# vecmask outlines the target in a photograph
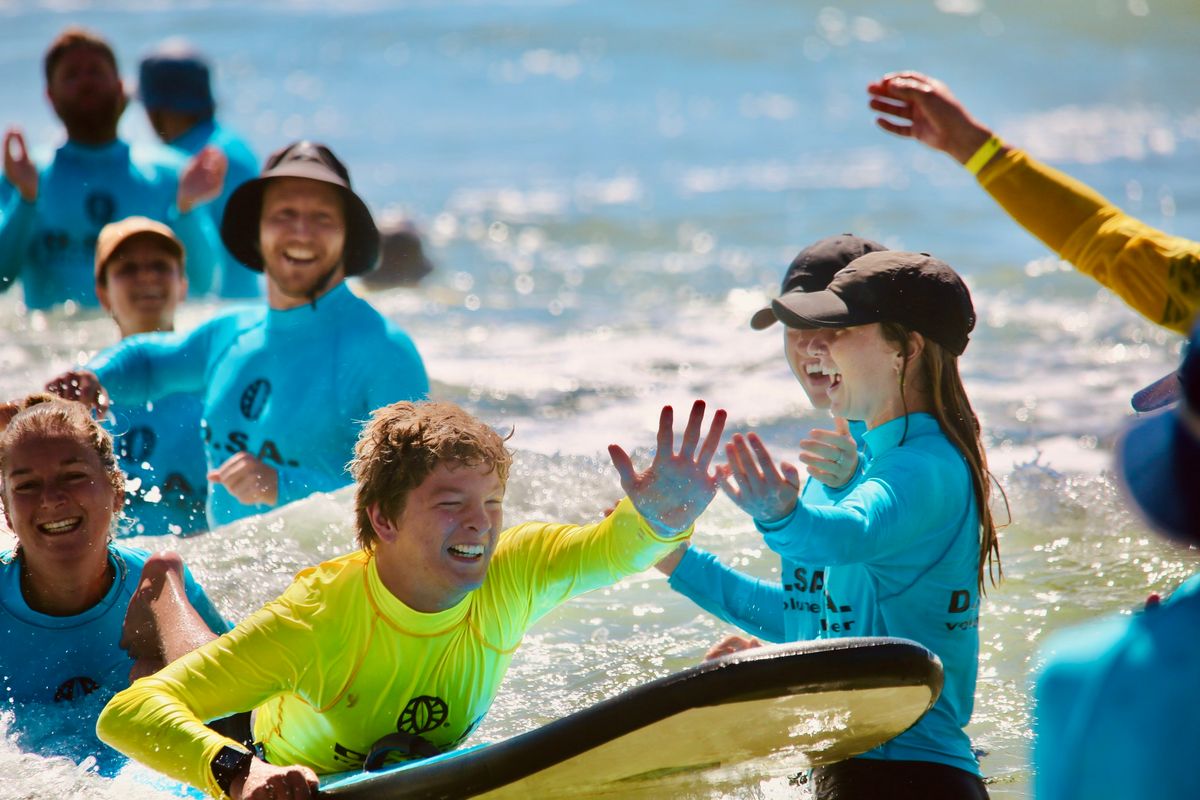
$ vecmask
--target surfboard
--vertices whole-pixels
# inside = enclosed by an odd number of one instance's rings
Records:
[[[937,701],[943,682],[941,662],[931,651],[912,641],[894,638],[847,638],[761,647],[736,653],[646,683],[568,716],[503,741],[472,746],[422,760],[390,765],[377,772],[344,773],[322,779],[321,797],[355,800],[458,798],[603,797],[666,796],[742,780],[748,775],[767,777],[795,774],[813,766],[837,762],[874,748],[911,727]]]

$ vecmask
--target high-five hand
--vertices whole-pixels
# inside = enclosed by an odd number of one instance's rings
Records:
[[[759,437],[752,432],[747,438],[737,433],[725,448],[729,464],[722,469],[726,477],[720,486],[734,502],[756,520],[763,522],[775,521],[790,515],[796,506],[800,485],[799,471],[794,465],[783,462],[777,470],[770,454]]]
[[[690,527],[710,503],[717,490],[719,475],[710,469],[712,459],[720,443],[727,416],[723,409],[717,410],[701,445],[700,441],[706,404],[698,399],[693,405],[678,454],[674,450],[673,411],[669,405],[662,409],[657,437],[657,448],[652,464],[645,472],[637,473],[629,455],[617,444],[609,445],[609,453],[624,490],[640,513],[658,534],[670,538]]]

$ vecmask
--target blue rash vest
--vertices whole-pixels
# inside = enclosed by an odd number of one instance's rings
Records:
[[[36,750],[46,755],[67,755],[78,761],[89,755],[97,755],[106,774],[125,760],[95,737],[95,722],[102,708],[115,693],[129,686],[129,672],[134,662],[119,645],[128,604],[138,584],[149,552],[110,542],[107,553],[116,578],[100,603],[78,615],[62,617],[42,614],[27,606],[20,587],[20,563],[12,551],[0,555],[0,694],[0,709],[14,712],[13,729],[24,749]],[[184,572],[187,597],[213,633],[222,634],[232,629],[214,607],[189,570]]]
[[[221,150],[228,158],[228,168],[221,196],[201,209],[209,214],[215,229],[219,232],[226,202],[239,185],[258,176],[258,161],[245,140],[212,118],[198,123],[185,133],[168,143],[169,147],[177,149],[190,158],[210,144]],[[248,268],[237,261],[222,246],[215,283],[216,293],[219,298],[256,298],[264,295],[264,280],[262,274]]]
[[[38,198],[32,204],[24,200],[14,186],[0,175],[0,291],[8,290],[19,277],[23,287],[26,308],[45,309],[70,300],[84,307],[98,307],[94,277],[95,242],[101,228],[110,222],[134,215],[142,215],[170,225],[185,248],[190,297],[206,295],[212,284],[214,267],[223,250],[209,215],[200,208],[181,215],[176,207],[179,173],[185,162],[162,146],[135,150],[119,139],[98,147],[69,141],[59,147],[48,164],[39,170]]]
[[[188,334],[142,334],[129,337],[95,358],[89,365],[114,402],[130,408],[178,391],[203,394],[201,429],[208,467],[215,470],[237,452],[247,451],[278,472],[278,506],[321,492],[336,490],[353,482],[344,465],[352,458],[358,432],[373,410],[398,401],[424,399],[429,389],[423,362],[410,338],[361,298],[356,297],[343,281],[313,303],[282,311],[262,306],[234,309],[203,324]],[[209,485],[207,515],[211,527],[270,510],[270,505],[242,505],[220,484]]]
[[[819,638],[823,626],[855,636],[853,609],[836,602],[826,589],[825,566],[787,558],[782,559],[780,582],[761,580],[724,565],[712,554],[694,546],[689,547],[669,579],[669,585],[713,615],[761,639],[772,642],[789,642]],[[843,487],[833,489],[810,477],[802,490],[801,501],[811,505],[834,505],[854,487],[863,469],[863,458],[860,451],[858,471]],[[861,450],[865,425],[858,421],[850,421],[850,431]]]
[[[122,470],[137,487],[128,486],[125,514],[129,521],[127,535],[191,534],[206,529],[207,469],[203,444],[199,434],[203,402],[198,394],[175,393],[143,405],[110,408],[111,420],[106,426],[114,438],[114,447]]]
[[[934,706],[913,728],[859,758],[930,761],[981,774],[965,728],[972,714],[978,666],[980,519],[967,462],[928,413],[918,413],[895,419],[864,433],[863,470],[837,504],[826,506],[799,503],[787,518],[767,523],[755,520],[769,548],[786,558],[824,565],[827,594],[850,609],[855,622],[851,630],[822,630],[819,638],[855,636],[894,636],[916,640],[939,656],[944,667],[944,689]]]
[[[1200,682],[1200,575],[1193,575],[1160,604],[1130,616],[1117,616],[1056,633],[1042,649],[1047,661],[1036,683],[1033,758],[1035,796],[1040,800],[1082,800],[1086,798],[1200,798],[1200,766],[1195,762],[1200,749]]]

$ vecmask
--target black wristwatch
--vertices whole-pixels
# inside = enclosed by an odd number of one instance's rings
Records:
[[[247,774],[254,757],[252,753],[241,750],[228,746],[224,746],[211,761],[210,766],[211,771],[218,785],[226,795],[230,795],[234,780]]]

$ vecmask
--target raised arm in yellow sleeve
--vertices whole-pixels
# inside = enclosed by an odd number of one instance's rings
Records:
[[[1019,223],[1063,258],[1116,293],[1143,316],[1168,328],[1185,334],[1200,305],[1200,243],[1163,233],[1126,214],[1085,184],[1038,161],[1019,149],[1007,148],[986,164],[978,176],[981,186]]]

